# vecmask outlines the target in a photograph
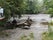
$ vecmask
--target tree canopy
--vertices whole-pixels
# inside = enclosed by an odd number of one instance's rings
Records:
[[[16,14],[20,15],[19,16],[20,18],[21,14],[34,14],[38,13],[42,11],[42,6],[41,6],[39,2],[38,4],[38,0],[0,0],[0,6],[4,8],[4,13],[7,18],[11,17],[9,16],[14,16]]]
[[[45,13],[51,14],[52,17],[53,15],[53,0],[44,0],[44,6],[46,10],[45,9]]]

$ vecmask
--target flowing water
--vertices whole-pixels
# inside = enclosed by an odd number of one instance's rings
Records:
[[[30,32],[33,32],[34,34],[34,40],[43,40],[41,39],[41,35],[43,32],[47,32],[48,30],[48,25],[44,25],[40,24],[43,18],[44,19],[47,21],[50,21],[52,19],[48,16],[51,16],[47,14],[36,14],[38,15],[24,15],[20,18],[23,19],[27,19],[28,17],[29,16],[30,16],[30,20],[31,19],[34,21],[30,28],[30,29],[27,30],[27,29],[16,28],[16,29],[11,30],[10,34],[11,33],[9,37],[5,38],[7,37],[3,37],[1,38],[0,36],[0,40],[19,40],[19,37],[24,34],[29,35]]]

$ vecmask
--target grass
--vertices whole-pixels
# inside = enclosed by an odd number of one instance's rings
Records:
[[[42,35],[42,40],[53,40],[53,32],[51,33],[47,32],[44,32]]]
[[[27,36],[28,35],[24,35],[20,37],[20,40],[34,40],[34,36],[33,33],[29,33],[31,34]]]

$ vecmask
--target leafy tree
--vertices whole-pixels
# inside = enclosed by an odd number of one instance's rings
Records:
[[[18,14],[20,17],[20,10],[19,9],[21,8],[19,8],[23,1],[24,0],[0,0],[1,4],[0,3],[1,7],[5,8],[4,9],[4,12],[5,16],[9,18],[11,16],[15,17],[14,16],[14,14]]]
[[[26,13],[31,14],[37,13],[38,9],[37,4],[37,0],[29,0],[25,1],[26,5],[25,4],[26,10],[25,8],[26,12]]]
[[[6,18],[10,18],[12,15],[14,18],[15,14],[18,14],[20,18],[21,16],[21,14],[30,13],[36,13],[40,12],[41,8],[41,6],[38,6],[38,4],[37,0],[0,0],[0,6],[4,8],[4,13],[6,17]]]
[[[51,18],[53,15],[53,0],[45,0],[44,3],[44,5],[46,9],[45,13],[51,14]]]

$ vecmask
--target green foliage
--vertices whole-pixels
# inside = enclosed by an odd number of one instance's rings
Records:
[[[53,25],[53,21],[52,19],[49,23],[49,25]]]
[[[45,13],[50,14],[51,14],[52,17],[53,15],[53,0],[44,0],[44,7],[46,8]]]
[[[11,17],[12,15],[14,18],[15,14],[18,14],[20,18],[21,14],[29,13],[29,14],[33,13],[37,13],[41,11],[42,7],[41,9],[41,4],[40,6],[37,0],[30,0],[32,1],[28,0],[0,0],[0,6],[4,8],[4,14],[7,19]]]
[[[0,2],[1,7],[5,8],[4,9],[4,13],[7,18],[11,17],[10,16],[14,16],[14,14],[16,14],[20,15],[20,11],[19,8],[23,1],[24,0],[0,0],[1,4]],[[11,15],[11,14],[12,14],[13,15]]]
[[[53,33],[49,34],[48,32],[44,32],[42,35],[42,40],[53,40]]]
[[[49,33],[52,33],[53,31],[53,20],[51,20],[48,25],[48,29]]]
[[[53,14],[53,8],[48,8],[48,10],[46,10],[46,13],[49,14]]]

